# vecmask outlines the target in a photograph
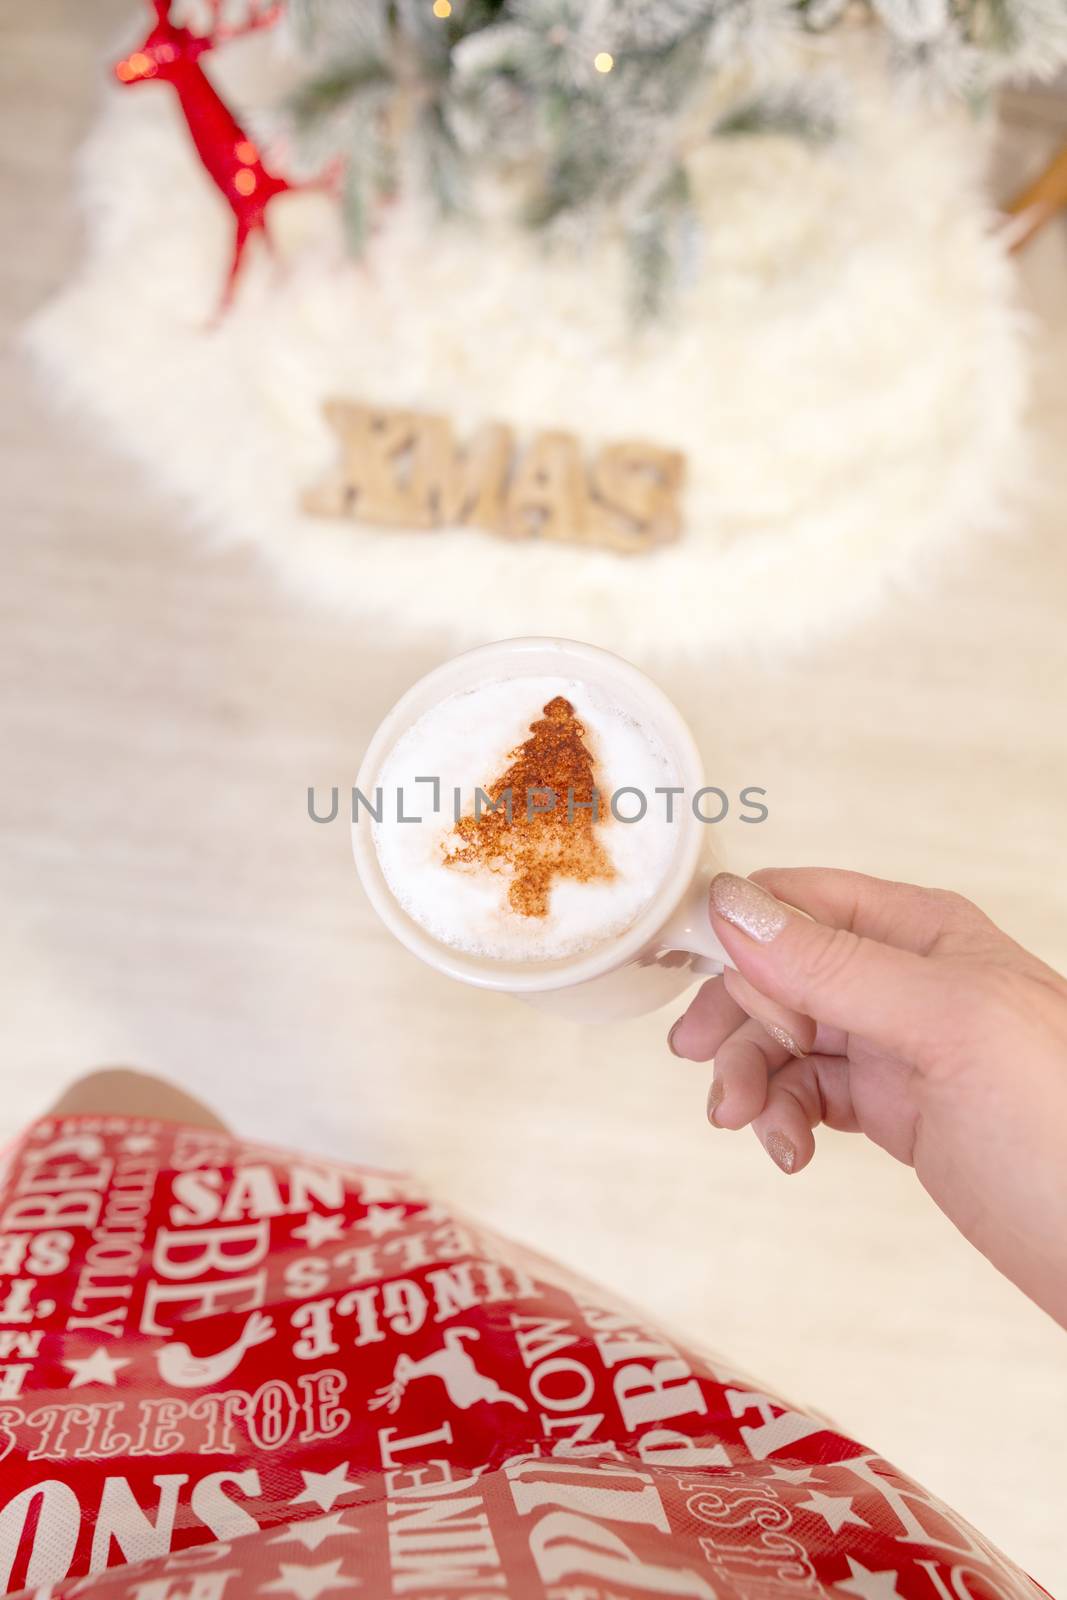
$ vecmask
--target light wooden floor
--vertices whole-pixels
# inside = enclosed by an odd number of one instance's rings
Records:
[[[746,1138],[712,1133],[702,1122],[705,1075],[666,1054],[664,1016],[596,1032],[578,1031],[431,977],[381,934],[359,893],[343,827],[315,828],[304,814],[307,784],[349,783],[374,722],[402,688],[449,649],[441,638],[373,657],[356,630],[297,605],[245,557],[206,558],[183,533],[180,514],[129,473],[79,418],[60,416],[14,347],[5,350],[0,418],[3,818],[0,958],[5,1056],[0,1139],[86,1066],[120,1061],[153,1066],[207,1097],[248,1134],[421,1170],[467,1207],[648,1304],[668,1321],[838,1420],[949,1498],[1054,1591],[1066,1596],[1067,1339],[968,1250],[901,1169],[857,1142],[825,1135],[813,1170],[787,1183]],[[771,791],[772,821],[722,838],[736,866],[823,861],[959,887],[1049,960],[1067,968],[1064,688],[1067,678],[1065,495],[1067,488],[1067,230],[1040,238],[1022,267],[1037,364],[1035,508],[1018,540],[960,553],[858,636],[815,649],[803,664],[668,681],[699,733],[724,787],[761,782]],[[8,332],[61,281],[78,248],[70,159],[103,86],[106,49],[126,8],[116,0],[36,0],[0,20],[0,197],[8,246],[0,258],[0,316]],[[1053,133],[1024,114],[1000,152],[1012,172],[1037,161]]]

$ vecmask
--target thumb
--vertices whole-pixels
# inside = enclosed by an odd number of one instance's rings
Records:
[[[824,925],[780,900],[752,880],[720,872],[710,886],[710,911],[715,933],[743,976],[765,996],[826,1026],[864,1035],[886,1050],[915,1060],[943,1024],[946,1011],[945,975],[926,957],[866,938],[847,928]]]

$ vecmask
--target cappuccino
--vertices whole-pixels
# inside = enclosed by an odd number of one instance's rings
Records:
[[[376,852],[387,887],[406,914],[441,944],[486,959],[543,963],[570,957],[616,937],[630,927],[652,901],[671,865],[677,837],[655,792],[680,783],[667,749],[653,728],[636,719],[600,685],[563,676],[531,675],[488,681],[443,699],[418,717],[387,753],[375,781],[380,794],[380,818],[373,823]]]

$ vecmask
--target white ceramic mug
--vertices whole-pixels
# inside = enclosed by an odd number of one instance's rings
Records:
[[[437,941],[402,909],[389,890],[378,860],[371,819],[363,808],[351,828],[356,867],[366,893],[383,922],[408,949],[436,970],[475,986],[514,994],[532,1005],[581,1021],[613,1021],[654,1010],[678,995],[699,975],[720,973],[729,962],[710,925],[707,908],[709,880],[719,868],[710,848],[711,826],[698,818],[690,802],[704,784],[703,766],[693,736],[673,702],[637,668],[609,652],[578,642],[549,638],[519,638],[478,647],[442,664],[413,685],[385,717],[368,746],[356,783],[365,796],[373,795],[383,763],[403,733],[422,715],[445,698],[485,682],[540,675],[566,677],[595,684],[638,721],[654,729],[666,747],[684,793],[675,809],[676,844],[669,869],[652,900],[628,929],[588,950],[552,961],[493,960],[456,950]]]

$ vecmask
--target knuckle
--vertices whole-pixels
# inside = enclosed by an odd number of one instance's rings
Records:
[[[973,950],[983,931],[992,927],[987,917],[974,903],[954,890],[923,887],[914,890],[918,926],[927,926],[932,931],[926,945],[929,950]]]
[[[975,921],[983,915],[974,903],[956,891],[938,888],[931,888],[920,891],[930,902],[956,921]]]
[[[789,1096],[795,1103],[806,1122],[812,1127],[818,1126],[824,1119],[825,1108],[815,1072],[807,1062],[797,1062],[777,1075],[776,1084],[784,1095]]]
[[[861,947],[860,937],[846,928],[832,929],[813,924],[802,958],[802,970],[797,974],[803,984],[817,990],[833,988],[839,984],[843,976],[854,965]]]
[[[935,944],[937,948],[960,949],[972,954],[988,954],[994,959],[998,958],[1008,943],[1005,936],[984,911],[970,900],[955,891],[937,889],[924,891],[931,906],[936,909],[940,924],[940,930]]]

